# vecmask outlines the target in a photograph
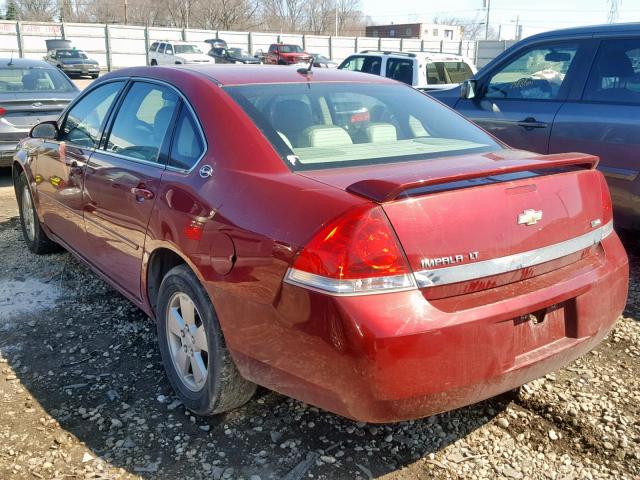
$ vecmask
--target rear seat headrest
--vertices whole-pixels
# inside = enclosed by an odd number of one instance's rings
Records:
[[[353,143],[351,138],[347,132],[341,127],[328,125],[317,125],[305,129],[302,136],[305,142],[305,146],[312,147],[333,147],[343,145],[348,145]]]

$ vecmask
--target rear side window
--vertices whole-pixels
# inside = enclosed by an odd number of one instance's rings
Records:
[[[387,58],[386,77],[411,85],[413,84],[413,59],[409,59]]]
[[[625,103],[640,104],[640,38],[635,39],[617,40],[608,40],[602,41],[588,80],[583,97],[586,100],[614,103]]]
[[[381,57],[375,56],[352,56],[345,60],[339,68],[347,70],[356,71],[378,75],[380,75],[381,69]]]
[[[82,147],[89,148],[93,148],[98,144],[100,133],[108,112],[124,82],[112,82],[101,86],[89,93],[77,102],[70,110],[64,122],[59,140]]]
[[[189,170],[196,164],[204,152],[204,144],[198,128],[195,121],[188,108],[183,105],[176,124],[169,163],[169,165],[180,169]]]
[[[113,124],[106,147],[108,151],[129,157],[136,160],[141,160],[149,162],[158,162],[159,153],[175,111],[178,99],[177,95],[168,88],[154,84],[142,82],[136,82],[128,91],[118,111]]]

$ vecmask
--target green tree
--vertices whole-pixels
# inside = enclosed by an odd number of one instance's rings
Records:
[[[7,5],[7,11],[6,9],[5,19],[8,20],[17,20],[18,18],[18,13],[16,5],[14,1],[10,0]]]

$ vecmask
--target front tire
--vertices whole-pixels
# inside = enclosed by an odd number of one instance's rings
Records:
[[[179,265],[170,270],[162,281],[158,294],[157,315],[157,329],[159,346],[164,365],[171,385],[187,408],[198,415],[213,415],[233,409],[246,403],[255,393],[256,385],[244,379],[238,371],[226,346],[218,320],[208,295],[193,272],[185,265]]]
[[[154,59],[152,59],[150,63],[151,66],[157,66],[157,61]]]
[[[22,230],[24,240],[31,252],[37,254],[45,254],[60,251],[61,247],[47,237],[38,218],[27,178],[23,171],[19,176],[16,188],[16,194],[19,211]]]

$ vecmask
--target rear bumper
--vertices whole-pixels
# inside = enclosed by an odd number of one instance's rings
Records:
[[[250,380],[285,394],[353,419],[371,422],[390,422],[422,417],[474,403],[509,390],[563,366],[596,346],[611,329],[625,305],[628,285],[628,260],[615,232],[602,241],[598,253],[550,273],[486,292],[462,296],[453,310],[450,303],[428,302],[420,290],[366,296],[334,297],[285,283],[273,309],[249,302],[239,305],[227,298],[216,303],[227,342],[242,374]],[[536,324],[525,316],[545,309],[549,312]]]
[[[0,141],[0,168],[5,167],[11,166],[13,161],[13,157],[16,153],[18,141]],[[28,132],[25,132],[25,138],[28,134]]]

